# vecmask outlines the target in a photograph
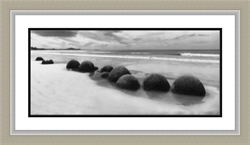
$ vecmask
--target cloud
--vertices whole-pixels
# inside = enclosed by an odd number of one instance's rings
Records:
[[[79,32],[79,34],[80,35],[84,38],[89,38],[96,41],[109,41],[109,39],[108,39],[101,33],[97,31],[83,31]]]
[[[65,41],[71,42],[74,43],[80,43],[77,41],[73,40],[66,37],[66,39],[65,37],[61,38],[59,38]]]
[[[127,45],[128,43],[123,41],[123,38],[118,36],[115,34],[113,34],[118,32],[116,31],[105,31],[102,33],[106,36],[110,37],[118,42],[118,43]]]
[[[137,41],[141,41],[143,39],[139,38],[135,38],[132,40]]]
[[[197,34],[197,36],[211,36],[208,34]]]
[[[42,48],[43,47],[47,48],[49,46],[46,44],[42,44]]]
[[[45,37],[73,37],[77,35],[78,31],[64,30],[32,30],[31,33],[37,34],[37,35]]]
[[[196,34],[185,34],[183,35],[169,39],[171,40],[175,40],[186,39],[187,38],[196,36]]]
[[[219,32],[203,31],[131,31],[109,30],[101,30],[103,31],[95,30],[86,30],[72,31],[72,35],[66,34],[65,36],[63,32],[57,33],[44,33],[47,31],[40,32],[36,32],[39,30],[32,32],[31,38],[31,42],[32,46],[38,47],[42,47],[42,44],[47,44],[49,48],[66,48],[73,47],[85,49],[184,49],[188,49],[190,48],[195,49],[206,48],[210,47],[215,49],[219,47]],[[69,36],[73,36],[74,33],[75,37],[67,37]],[[71,33],[71,31],[67,31],[67,33]]]
[[[90,42],[85,44],[82,46],[86,46],[85,47],[93,45],[95,43]]]
[[[83,31],[79,32],[79,36],[80,35],[86,39],[87,38],[91,39],[95,41],[100,42],[100,41],[102,42],[117,43],[121,44],[128,45],[128,42],[125,41],[126,38],[118,36],[118,35],[115,34],[117,33],[121,33],[121,31],[115,31],[111,30],[113,31]]]

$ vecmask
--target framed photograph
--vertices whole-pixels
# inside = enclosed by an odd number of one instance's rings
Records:
[[[222,117],[222,28],[29,28],[29,46],[30,50],[29,55],[29,101],[29,117]],[[48,103],[49,100],[54,103]],[[58,69],[54,69],[56,65]]]
[[[1,47],[0,96],[0,145],[38,144],[42,145],[57,144],[70,145],[74,144],[95,145],[128,145],[153,145],[172,144],[185,145],[209,144],[249,145],[249,49],[249,22],[250,8],[249,1],[239,0],[218,0],[214,1],[194,0],[186,1],[182,0],[172,1],[164,0],[150,1],[125,1],[121,0],[109,1],[102,0],[88,1],[53,0],[49,1],[41,0],[34,1],[28,0],[0,1],[0,43]],[[115,70],[123,70],[116,82],[110,78]]]
[[[12,10],[11,15],[11,95],[12,123],[11,134],[33,134],[73,135],[78,134],[85,135],[110,134],[115,135],[130,134],[134,135],[175,134],[179,135],[194,134],[224,134],[239,135],[239,77],[240,71],[239,67],[240,51],[239,43],[240,29],[239,25],[240,15],[238,10],[230,11],[72,11],[40,11],[36,10],[24,11]]]

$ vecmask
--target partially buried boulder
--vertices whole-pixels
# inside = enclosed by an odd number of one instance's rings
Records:
[[[95,67],[93,63],[89,61],[84,61],[79,65],[78,70],[78,71],[83,72],[93,72],[99,68]]]
[[[113,67],[109,65],[105,66],[101,69],[101,72],[111,72],[113,69]]]
[[[117,66],[119,67],[115,67],[110,73],[108,79],[110,82],[116,83],[118,79],[122,76],[126,74],[130,74],[129,70],[123,66]]]
[[[102,74],[101,72],[101,77],[104,78],[108,78],[109,76],[109,72],[103,72]]]
[[[169,91],[170,87],[169,83],[165,77],[163,75],[159,74],[150,74],[148,77],[147,76],[143,82],[143,89],[147,91],[158,91],[165,92]]]
[[[74,60],[71,60],[67,63],[66,68],[69,69],[77,69],[79,67],[80,63],[76,60],[72,59]]]
[[[173,93],[187,95],[201,96],[205,96],[206,92],[204,87],[201,81],[197,78],[193,76],[187,75],[183,76],[182,76],[175,80],[173,84],[172,89],[171,89]]]
[[[44,60],[43,59],[42,64],[53,64],[54,63],[53,60]]]
[[[45,60],[41,57],[38,57],[37,56],[36,61],[42,61]]]
[[[138,80],[133,76],[128,74],[121,76],[116,83],[116,86],[123,89],[132,90],[138,90],[140,88],[140,84]]]

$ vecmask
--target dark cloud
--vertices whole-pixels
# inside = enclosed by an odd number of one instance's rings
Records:
[[[103,34],[97,31],[95,32],[81,31],[83,32],[79,32],[80,35],[86,38],[89,38],[93,40],[100,41],[109,41],[105,36],[104,38]]]
[[[196,34],[185,34],[183,35],[169,39],[171,40],[175,40],[186,39],[187,38],[196,36]]]
[[[79,32],[79,34],[86,38],[89,38],[96,41],[109,42],[117,42],[121,44],[127,45],[128,43],[123,40],[125,39],[115,34],[118,33],[122,32],[120,31],[115,31],[111,30],[113,31],[90,31],[92,32],[87,31],[83,31]]]
[[[123,41],[123,38],[116,35],[115,33],[117,33],[117,31],[104,31],[103,34],[104,35],[111,38],[121,44],[128,45],[128,43]]]
[[[120,40],[121,42],[122,38],[114,34],[116,32],[110,31],[105,31],[102,33],[106,36],[110,37],[119,42]]]
[[[73,37],[77,35],[78,31],[66,30],[32,30],[31,33],[37,34],[37,35],[45,37]]]

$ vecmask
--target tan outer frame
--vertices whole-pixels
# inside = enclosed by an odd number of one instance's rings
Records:
[[[240,130],[239,129],[240,125],[239,120],[239,101],[240,97],[239,90],[239,63],[238,59],[237,59],[236,63],[236,67],[238,67],[236,77],[236,83],[237,81],[236,90],[237,90],[235,96],[236,101],[235,105],[237,109],[236,110],[236,129],[234,130],[215,131],[209,130],[191,130],[187,131],[167,130],[163,131],[149,130],[144,131],[140,130],[135,131],[129,130],[124,131],[120,130],[113,131],[111,130],[104,130],[106,131],[100,130],[85,130],[79,131],[81,130],[59,131],[52,130],[40,131],[36,130],[28,131],[23,130],[23,131],[18,130],[18,131],[14,129],[15,127],[15,94],[13,94],[15,89],[15,80],[14,76],[15,66],[15,54],[14,56],[15,48],[15,16],[22,15],[136,15],[195,15],[234,15],[236,19],[236,50],[235,48],[237,57],[235,58],[240,58],[239,53],[239,23],[240,11],[235,10],[213,11],[204,10],[200,11],[196,10],[195,11],[187,10],[177,11],[179,10],[152,11],[154,10],[148,11],[142,10],[132,11],[128,11],[124,10],[124,11],[119,10],[107,11],[109,10],[97,11],[98,10],[93,11],[89,10],[85,11],[68,10],[68,11],[64,10],[58,11],[40,10],[11,10],[11,26],[10,30],[11,34],[10,38],[11,50],[11,80],[10,82],[12,87],[10,92],[11,96],[11,128],[11,135],[70,135],[74,134],[79,135],[136,135],[187,135],[185,134],[192,135],[202,135],[200,134],[209,135],[239,135]]]
[[[64,1],[60,3],[54,1],[47,5],[50,2],[42,1],[33,2],[29,1],[3,1],[0,3],[1,13],[1,61],[1,128],[1,139],[0,137],[1,144],[52,144],[56,143],[61,144],[80,144],[84,143],[101,144],[141,144],[145,143],[150,144],[159,144],[163,143],[176,144],[249,144],[248,136],[249,128],[248,124],[249,118],[248,119],[249,112],[247,91],[248,87],[248,77],[247,60],[248,53],[249,27],[248,29],[249,20],[248,16],[249,12],[249,1],[213,1],[209,2],[201,1],[191,1],[187,2],[177,1],[171,1],[167,2],[161,1],[152,2],[148,1],[147,2],[133,1],[128,2],[120,1],[122,2],[116,1],[103,3],[102,1],[84,2],[74,1],[70,2]],[[10,40],[9,42],[10,34],[9,30],[10,26],[10,10],[15,10],[17,9],[22,9],[26,10],[31,9],[59,9],[63,10],[70,9],[141,9],[176,9],[180,10],[189,9],[194,10],[198,9],[203,10],[213,9],[224,10],[228,10],[232,9],[241,11],[241,30],[240,34],[241,38],[241,48],[240,52],[241,56],[240,60],[241,66],[240,77],[241,75],[241,86],[240,90],[241,96],[241,104],[240,108],[241,112],[241,136],[202,136],[204,135],[196,136],[31,136],[9,136],[10,118],[9,106],[10,86],[10,61]]]

